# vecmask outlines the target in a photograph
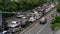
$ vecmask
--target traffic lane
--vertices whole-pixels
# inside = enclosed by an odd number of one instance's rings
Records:
[[[29,33],[33,34],[36,34],[38,30],[39,31],[42,27],[44,25],[40,25],[39,23],[39,20],[35,22],[38,24],[36,24],[30,29],[23,34],[31,34]]]
[[[51,17],[52,19],[51,14],[53,13],[57,10],[55,9],[53,10],[49,13],[43,16],[44,17],[48,18],[47,19],[47,24],[46,24],[36,33],[39,34],[43,34],[43,32],[47,32],[45,31],[49,29],[46,28],[46,30],[44,30],[46,26],[47,27],[51,22]],[[42,31],[42,32],[41,33],[41,31]]]
[[[49,27],[49,26],[51,22],[50,19],[51,21],[50,17],[52,17],[48,15],[47,17],[46,15],[47,20],[48,20],[46,24],[40,29],[40,32],[39,30],[37,34],[50,34],[50,30],[51,30]]]
[[[51,24],[47,25],[43,28],[45,29],[43,29],[38,33],[41,34],[51,34],[51,32],[52,34],[51,29],[49,25]]]
[[[36,32],[39,31],[43,26],[44,25],[40,25],[38,22],[38,24],[35,28],[30,31],[30,33],[34,34],[38,33]]]

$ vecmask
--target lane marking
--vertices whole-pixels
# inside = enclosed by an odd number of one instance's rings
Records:
[[[38,34],[46,27],[48,23],[44,25],[37,33]]]
[[[33,25],[34,26],[24,33],[30,32],[29,31],[31,30],[39,24],[38,22],[37,24]]]

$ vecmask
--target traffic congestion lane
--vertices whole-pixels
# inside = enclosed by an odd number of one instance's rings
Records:
[[[39,24],[39,21],[37,24],[33,26],[34,27],[30,29],[26,32],[23,34],[30,34],[28,33],[37,34],[37,31],[38,33],[41,29],[41,27],[42,29],[44,25]],[[50,15],[55,12],[55,9],[48,14],[43,17],[47,17],[48,19],[46,20],[49,20],[51,16]],[[49,23],[49,21],[47,22]],[[49,25],[50,24],[48,24],[48,25]]]
[[[39,29],[40,31],[40,27],[41,29],[43,25],[41,25],[40,26],[39,21],[36,21],[37,24],[36,24],[30,29],[23,34],[31,34],[29,33],[34,34],[36,34]]]

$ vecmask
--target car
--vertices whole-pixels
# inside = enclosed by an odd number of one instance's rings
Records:
[[[33,21],[37,20],[33,17],[30,17],[29,21],[35,22]]]
[[[8,34],[8,31],[4,31],[2,32],[0,33],[2,34]]]
[[[15,32],[19,30],[20,24],[18,21],[13,21],[9,24],[8,25],[9,30],[7,31],[11,32]]]
[[[47,23],[47,18],[46,17],[42,17],[40,21],[40,24],[44,24]]]
[[[17,18],[21,18],[25,15],[17,15]]]
[[[28,17],[23,16],[22,18],[26,19]]]
[[[8,23],[8,27],[14,27],[19,25],[18,21],[12,21],[9,25]]]

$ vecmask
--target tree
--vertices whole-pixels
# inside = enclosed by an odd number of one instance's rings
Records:
[[[2,0],[0,0],[0,6],[2,4]]]
[[[23,10],[24,9],[24,10],[29,10],[34,8],[40,5],[40,4],[42,5],[43,3],[47,2],[45,0],[18,0],[16,3],[15,1],[11,1],[11,0],[0,0],[0,3],[4,9],[4,11],[18,11],[18,10]],[[1,3],[2,3],[2,4]]]
[[[55,24],[51,24],[51,28],[53,33],[54,34],[55,29],[59,26],[58,25],[56,22]]]
[[[56,29],[60,27],[60,16],[56,16],[54,21],[52,21],[51,26],[53,33],[54,34],[54,32]]]
[[[0,10],[4,11],[5,8],[2,6],[0,6]]]
[[[51,24],[52,31],[53,29],[54,31],[57,26],[58,28],[58,23],[54,23],[56,24]]]
[[[18,9],[18,7],[16,3],[14,2],[10,2],[12,3],[9,3],[7,7],[8,9],[8,11],[17,11]]]
[[[21,9],[24,10],[22,9],[27,10],[29,10],[34,8],[40,5],[41,3],[41,5],[46,1],[42,0],[20,0],[16,3],[19,3]]]
[[[58,10],[56,11],[60,13],[60,3],[59,3],[56,8]]]

